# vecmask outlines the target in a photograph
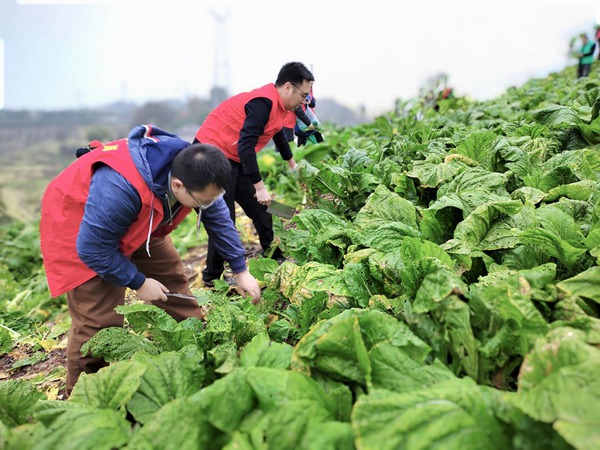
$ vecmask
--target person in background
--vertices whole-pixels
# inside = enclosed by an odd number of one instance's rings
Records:
[[[308,142],[314,143],[323,142],[323,136],[316,128],[320,123],[314,112],[314,108],[316,105],[316,101],[312,89],[304,103],[297,108],[296,112],[297,120],[294,129],[294,134],[298,137],[297,146],[300,147],[304,145]]]
[[[314,125],[312,123],[310,119],[307,115],[302,104],[296,108],[295,113],[297,118],[296,122],[301,121],[307,129],[314,129]],[[289,142],[294,141],[295,137],[295,131],[297,124],[292,128],[288,127],[284,127],[283,130],[288,141]],[[306,101],[308,101],[311,95],[309,95]]]
[[[435,111],[439,111],[440,107],[440,103],[444,101],[445,100],[454,98],[454,92],[452,87],[444,87],[438,95],[433,107]]]
[[[595,38],[598,45],[599,51],[600,49],[600,25],[596,25],[595,30],[596,28],[595,34]],[[600,50],[598,53],[598,60],[600,60]]]
[[[123,325],[123,316],[115,312],[114,307],[124,304],[126,288],[134,290],[139,298],[163,309],[178,321],[191,317],[203,319],[203,313],[196,299],[168,298],[167,293],[191,294],[183,264],[169,234],[192,210],[196,210],[215,246],[224,256],[237,276],[237,287],[242,295],[249,294],[256,303],[260,298],[261,292],[257,281],[247,270],[243,245],[222,196],[229,181],[230,169],[228,161],[220,150],[209,144],[192,145],[173,134],[145,124],[132,129],[127,138],[104,144],[95,141],[93,150],[77,151],[79,157],[48,184],[41,202],[40,242],[49,289],[53,298],[66,293],[71,322],[67,348],[67,381],[66,392],[68,396],[82,372],[93,373],[107,364],[103,359],[81,355],[81,346],[103,328]]]
[[[582,43],[578,56],[579,56],[579,60],[577,72],[577,78],[587,77],[589,75],[594,58],[594,52],[596,46],[594,42],[590,41],[586,34],[581,34],[580,36]]]
[[[314,80],[312,73],[301,62],[288,62],[282,66],[274,83],[269,83],[251,91],[238,94],[222,102],[208,115],[197,131],[194,142],[212,144],[221,149],[229,161],[230,167],[230,182],[226,188],[224,198],[230,212],[231,219],[235,222],[235,201],[239,204],[247,216],[251,219],[256,230],[264,254],[274,239],[272,215],[266,210],[272,199],[260,174],[256,155],[272,138],[278,151],[289,166],[290,170],[295,170],[296,163],[283,127],[293,128],[296,118],[294,112],[306,99],[312,87]],[[205,286],[212,286],[215,280],[220,278],[224,270],[224,261],[213,239],[209,234],[207,262],[203,275]],[[280,259],[284,256],[277,247],[270,256],[274,259]]]

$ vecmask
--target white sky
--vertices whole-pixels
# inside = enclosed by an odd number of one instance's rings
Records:
[[[232,94],[273,82],[282,63],[296,60],[312,66],[316,80],[314,90],[317,98],[330,97],[352,108],[365,105],[370,114],[392,109],[395,98],[412,98],[426,78],[445,71],[457,94],[484,99],[494,97],[511,85],[519,85],[532,77],[540,77],[576,62],[566,56],[570,39],[581,32],[593,33],[599,1],[572,0],[560,2],[543,0],[469,1],[420,1],[406,2],[398,0],[336,1],[216,0],[124,0],[88,1],[0,0],[0,61],[4,70],[0,71],[0,108],[56,109],[95,106],[121,99],[142,101],[208,95],[214,79],[216,24],[209,11],[229,11],[226,27],[226,38],[217,44],[227,49]]]

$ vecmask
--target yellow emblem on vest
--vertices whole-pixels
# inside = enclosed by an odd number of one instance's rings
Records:
[[[108,145],[103,147],[102,151],[113,151],[118,149],[118,145]]]

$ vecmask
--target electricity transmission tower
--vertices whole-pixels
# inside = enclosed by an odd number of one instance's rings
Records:
[[[230,94],[231,87],[231,83],[229,61],[228,38],[226,23],[229,13],[228,11],[220,12],[211,9],[211,14],[215,21],[215,30],[214,43],[215,41],[213,64],[213,84],[211,90],[211,104],[216,105],[227,98]]]

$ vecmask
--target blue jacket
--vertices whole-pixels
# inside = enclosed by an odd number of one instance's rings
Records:
[[[143,284],[146,278],[129,259],[119,251],[119,242],[131,225],[137,218],[142,206],[138,192],[123,176],[108,166],[101,166],[93,173],[84,214],[77,239],[77,251],[80,258],[87,266],[107,281],[117,285],[137,289]],[[143,137],[147,129],[139,126],[131,130],[128,137],[129,149],[133,160],[140,173],[157,198],[163,205],[166,220],[176,213],[169,206],[169,194],[168,183],[171,164],[175,156],[191,144],[174,135],[153,126],[153,135],[161,138],[156,142]],[[202,212],[202,221],[208,234],[214,241],[220,254],[229,263],[234,274],[246,270],[245,253],[236,228],[230,216],[229,210],[224,200],[220,199],[212,206]]]

